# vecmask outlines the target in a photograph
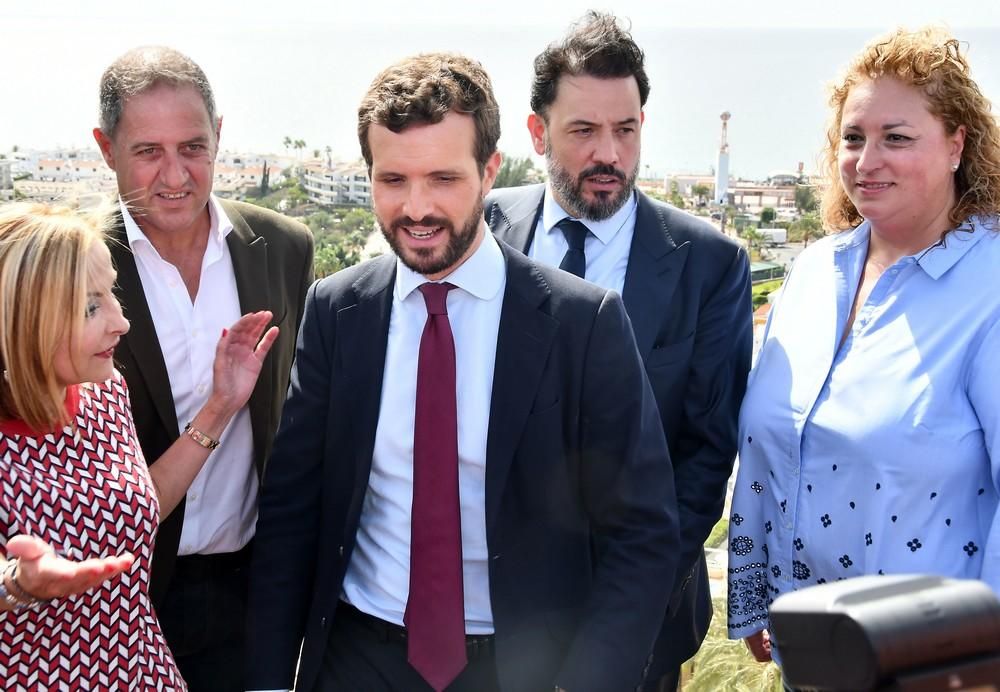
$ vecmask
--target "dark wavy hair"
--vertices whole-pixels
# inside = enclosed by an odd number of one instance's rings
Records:
[[[362,100],[358,112],[358,136],[363,156],[370,174],[372,166],[372,155],[368,137],[371,124],[383,125],[396,134],[413,125],[438,123],[451,111],[472,116],[475,124],[475,141],[474,154],[481,175],[489,158],[496,152],[500,131],[499,111],[489,77],[479,62],[454,53],[427,53],[407,58],[388,67],[375,78]]]
[[[644,54],[632,38],[628,28],[624,27],[614,15],[591,11],[573,25],[562,40],[549,45],[534,61],[534,79],[532,84],[530,105],[533,111],[541,117],[546,117],[548,106],[555,101],[559,78],[565,74],[574,76],[585,75],[601,78],[620,78],[633,76],[638,84],[641,106],[645,106],[650,88],[649,81],[644,68]]]

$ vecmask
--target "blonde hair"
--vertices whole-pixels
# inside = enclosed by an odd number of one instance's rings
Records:
[[[18,419],[37,430],[51,430],[69,423],[64,404],[64,392],[55,374],[54,359],[61,346],[77,340],[85,317],[91,251],[103,242],[109,219],[109,207],[105,205],[90,211],[32,203],[17,203],[0,209],[0,366],[4,374],[0,387],[0,420]]]
[[[832,86],[829,101],[833,113],[822,154],[822,166],[829,183],[822,200],[821,213],[825,228],[843,230],[857,226],[864,219],[850,200],[840,180],[838,161],[843,108],[851,88],[861,82],[885,76],[893,78],[920,91],[926,99],[929,112],[941,121],[948,135],[954,134],[961,125],[967,129],[960,166],[954,176],[957,202],[948,215],[951,228],[957,228],[973,215],[992,215],[1000,211],[1000,131],[990,103],[970,76],[969,67],[960,42],[942,28],[925,27],[911,32],[900,29],[869,44],[852,62],[843,78]]]

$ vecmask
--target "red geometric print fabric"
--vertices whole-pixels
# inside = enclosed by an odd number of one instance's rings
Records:
[[[0,434],[0,545],[18,533],[40,537],[73,560],[131,553],[137,557],[130,570],[81,595],[53,600],[39,607],[19,612],[0,612],[0,680],[5,690],[186,690],[161,632],[148,595],[149,570],[159,511],[155,494],[134,430],[125,383],[117,371],[111,381],[80,388],[81,402],[74,426],[43,436]]]

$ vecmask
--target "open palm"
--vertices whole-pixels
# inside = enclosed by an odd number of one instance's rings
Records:
[[[213,397],[227,410],[234,412],[245,404],[253,390],[265,359],[278,334],[278,327],[266,328],[273,316],[269,310],[246,314],[224,332],[217,345],[213,371]]]

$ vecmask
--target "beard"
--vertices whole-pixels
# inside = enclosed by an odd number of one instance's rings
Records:
[[[584,170],[575,178],[553,155],[547,139],[545,153],[550,182],[558,198],[566,203],[568,213],[577,218],[598,221],[605,220],[621,209],[633,192],[639,169],[638,159],[630,174],[609,164],[598,164]],[[588,201],[584,196],[583,189],[584,181],[591,176],[616,177],[623,185],[619,192],[596,192],[593,201]]]
[[[480,224],[484,223],[482,196],[479,196],[471,214],[465,220],[460,231],[456,232],[454,224],[445,217],[428,216],[416,221],[406,216],[394,218],[390,224],[386,224],[379,216],[377,218],[384,237],[397,257],[410,269],[425,276],[439,274],[455,267],[475,241]],[[415,225],[430,226],[440,226],[442,232],[448,234],[448,241],[443,249],[433,248],[407,249],[399,239],[399,235],[407,231],[402,227]]]

